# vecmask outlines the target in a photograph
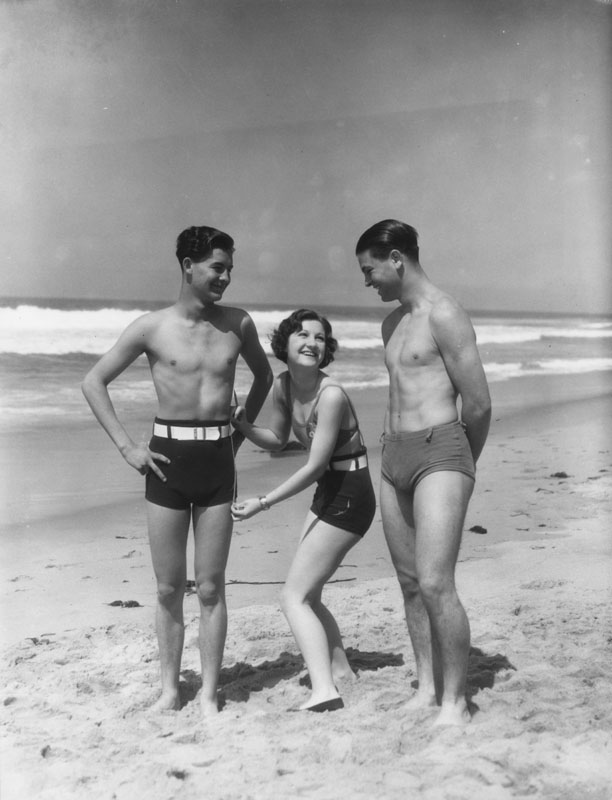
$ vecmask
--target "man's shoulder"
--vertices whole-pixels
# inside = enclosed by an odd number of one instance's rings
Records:
[[[250,316],[246,310],[240,307],[221,305],[217,304],[216,307],[217,311],[223,319],[232,322],[240,323],[246,320],[251,320]]]
[[[434,323],[442,323],[451,322],[457,320],[463,320],[468,318],[467,313],[458,300],[448,293],[438,289],[437,294],[432,299],[430,313],[429,311],[430,320]]]
[[[474,339],[475,335],[472,323],[468,314],[460,303],[453,296],[442,292],[433,304],[429,316],[429,325],[431,333],[439,346],[444,342],[455,347],[460,342],[464,343]]]
[[[135,318],[131,324],[132,327],[144,329],[151,329],[156,327],[174,314],[173,306],[166,307],[146,312]]]

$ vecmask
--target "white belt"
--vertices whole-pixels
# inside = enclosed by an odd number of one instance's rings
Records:
[[[357,457],[352,457],[329,463],[329,469],[333,471],[354,471],[362,469],[368,466],[367,454],[363,454]]]
[[[194,427],[186,426],[167,425],[162,423],[155,422],[153,428],[153,435],[160,437],[181,440],[203,441],[216,440],[227,437],[231,435],[231,426],[227,424],[216,426],[198,426]]]

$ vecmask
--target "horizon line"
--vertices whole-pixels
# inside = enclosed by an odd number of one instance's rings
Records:
[[[68,302],[81,303],[85,305],[101,304],[120,305],[154,304],[162,307],[173,304],[164,299],[125,298],[69,296],[37,295],[0,295],[0,306],[7,306],[29,304],[42,307],[43,302],[64,304]],[[226,303],[231,306],[244,304],[255,310],[287,310],[299,307],[314,307],[318,309],[332,309],[336,312],[343,309],[349,312],[384,310],[393,305],[380,303],[371,305],[361,304],[325,303],[309,303],[296,306],[296,304],[280,301],[274,303],[266,302],[253,302],[246,300],[238,300],[234,303]],[[612,317],[612,309],[605,311],[584,310],[580,311],[554,310],[540,310],[485,308],[471,309],[467,308],[467,313],[475,315],[510,316],[555,316],[559,315],[577,317],[585,316],[600,317]]]

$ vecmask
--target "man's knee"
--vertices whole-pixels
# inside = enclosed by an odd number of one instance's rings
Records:
[[[157,595],[159,602],[165,605],[170,605],[178,600],[182,600],[185,589],[185,580],[179,580],[175,581],[157,581]]]
[[[412,599],[420,593],[420,584],[416,575],[412,573],[408,573],[401,570],[397,572],[397,576],[403,596],[408,600]]]
[[[425,603],[434,603],[442,597],[450,592],[455,592],[454,582],[452,576],[448,576],[437,572],[428,572],[419,576],[419,589]]]

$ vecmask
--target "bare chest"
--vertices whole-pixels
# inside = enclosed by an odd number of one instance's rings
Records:
[[[207,323],[190,326],[176,326],[172,329],[160,330],[150,357],[154,366],[177,375],[221,375],[234,368],[239,355],[241,343],[237,334],[232,330],[221,330]]]
[[[392,374],[396,370],[417,369],[434,365],[440,362],[441,358],[438,348],[430,330],[428,316],[422,315],[418,316],[407,316],[400,320],[388,339],[385,349],[385,362],[388,369]]]

